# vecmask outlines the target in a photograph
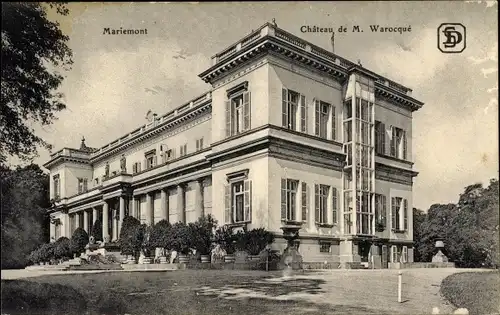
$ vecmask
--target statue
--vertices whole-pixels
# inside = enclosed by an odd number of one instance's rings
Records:
[[[121,173],[126,173],[126,159],[123,153],[120,160]]]
[[[105,178],[109,178],[109,164],[110,163],[106,162],[105,171]]]

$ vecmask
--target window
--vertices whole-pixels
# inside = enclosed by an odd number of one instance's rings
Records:
[[[401,262],[403,263],[407,263],[408,261],[408,250],[407,246],[403,246],[402,249]]]
[[[391,262],[394,263],[399,262],[399,256],[398,247],[396,245],[392,245],[391,248]]]
[[[399,128],[392,126],[391,127],[391,135],[392,135],[390,143],[391,145],[391,156],[395,157],[395,158],[407,160],[407,143],[406,132],[403,130]]]
[[[319,100],[315,100],[315,135],[327,139],[336,139],[336,130],[335,107],[328,103]]]
[[[320,253],[330,253],[331,245],[330,243],[325,242],[321,242],[320,245]]]
[[[247,222],[251,222],[251,180],[238,180],[240,181],[235,181],[225,186],[225,221],[227,224]]]
[[[307,133],[307,110],[305,96],[300,94],[297,92],[283,88],[282,91],[282,126],[288,129],[293,130],[299,131]]]
[[[328,196],[330,187],[326,185],[320,185],[316,184],[315,187],[315,215],[316,223],[322,224],[326,224],[328,219],[327,217],[328,209],[327,203],[328,199]]]
[[[385,136],[386,138],[385,131],[385,124],[379,121],[375,121],[375,150],[377,154],[385,155]]]
[[[53,182],[54,198],[56,199],[60,198],[60,176],[58,173],[57,175],[53,176]]]
[[[309,194],[307,184],[304,182],[302,182],[301,185],[301,205],[302,221],[305,222],[307,221],[308,210],[308,206],[309,200],[308,202]]]
[[[201,139],[197,139],[196,142],[196,151],[202,150],[203,148],[203,138],[199,138]]]
[[[375,194],[375,216],[377,224],[376,229],[382,232],[385,227],[386,221],[386,196],[379,194]]]
[[[82,193],[87,191],[88,189],[88,179],[86,178],[78,178],[78,193]]]
[[[297,198],[298,180],[288,179],[281,179],[281,219],[287,221],[296,221]]]
[[[226,137],[228,137],[239,134],[250,129],[250,92],[244,92],[230,96],[228,101],[226,101]]]
[[[133,167],[133,174],[141,172],[141,163],[139,162],[135,162],[137,163],[134,163],[132,169]]]
[[[96,186],[97,185],[99,184],[99,178],[95,178],[94,181]]]
[[[393,197],[391,201],[392,205],[391,204],[392,225],[392,229],[398,231],[404,231],[408,230],[408,201],[405,199],[397,197]]]
[[[155,167],[157,163],[157,157],[155,155],[151,155],[146,157],[146,169],[149,169]]]
[[[180,146],[180,155],[181,157],[186,155],[187,153],[187,144],[183,144],[185,145]]]

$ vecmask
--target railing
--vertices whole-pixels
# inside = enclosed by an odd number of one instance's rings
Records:
[[[236,52],[236,45],[235,45],[231,47],[217,56],[217,62],[219,62],[225,59],[231,55]]]
[[[260,32],[256,32],[256,33],[246,38],[241,41],[241,47],[244,47],[248,45],[256,40],[261,37],[261,33]]]
[[[294,45],[303,49],[305,49],[306,46],[306,42],[303,40],[295,36],[288,33],[286,33],[277,29],[275,31],[275,36],[288,42]]]
[[[165,115],[155,119],[151,122],[136,129],[130,133],[100,148],[90,154],[90,156],[94,157],[100,154],[109,149],[119,145],[127,140],[142,134],[159,125],[168,121],[185,112],[191,108],[198,106],[211,99],[211,93],[206,93],[200,96],[181,106],[173,110]],[[61,150],[51,155],[52,159],[58,156],[63,154],[63,150]]]

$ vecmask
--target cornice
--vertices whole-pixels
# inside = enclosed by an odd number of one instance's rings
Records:
[[[209,114],[211,111],[211,100],[208,100],[205,104],[186,113],[182,117],[178,117],[171,121],[162,124],[153,128],[147,132],[139,135],[133,138],[129,139],[122,143],[118,146],[112,148],[98,155],[91,158],[90,162],[94,164],[106,158],[119,153],[125,149],[130,147],[136,144],[143,142],[156,136],[167,130],[176,128],[194,120],[198,117],[204,114]]]
[[[90,160],[76,157],[64,156],[59,156],[54,159],[51,160],[43,165],[44,167],[48,169],[58,165],[66,162],[70,162],[80,164],[88,165],[90,164]]]
[[[308,44],[304,44],[305,50],[301,48],[296,47],[296,43],[290,43],[278,37],[267,35],[245,47],[214,65],[199,75],[206,83],[215,84],[215,82],[242,65],[262,56],[269,54],[297,62],[301,63],[307,67],[320,71],[334,78],[342,83],[348,78],[349,73],[354,72],[360,72],[371,77],[376,79],[375,89],[377,94],[388,99],[391,103],[395,103],[410,108],[410,110],[415,111],[422,107],[423,103],[399,91],[391,86],[400,86],[368,70],[339,58],[333,57],[322,49],[313,45]]]

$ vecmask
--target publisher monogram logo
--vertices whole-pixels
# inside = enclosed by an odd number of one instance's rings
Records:
[[[438,28],[438,48],[441,52],[446,53],[460,53],[464,51],[466,47],[466,30],[465,26],[459,23],[442,23]]]

